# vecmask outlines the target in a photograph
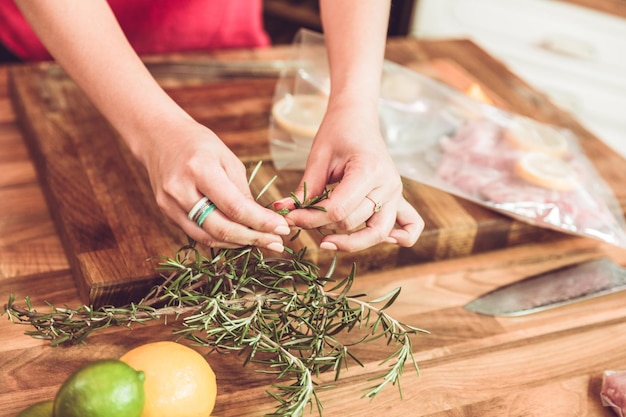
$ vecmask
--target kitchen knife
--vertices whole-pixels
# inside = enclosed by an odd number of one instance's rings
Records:
[[[605,295],[626,289],[626,269],[606,258],[602,258],[564,267],[529,277],[520,281],[498,288],[477,298],[464,306],[465,309],[478,313],[495,316],[519,316],[541,311],[583,300]]]

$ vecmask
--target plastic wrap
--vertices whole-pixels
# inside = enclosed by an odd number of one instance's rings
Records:
[[[270,122],[269,137],[270,150],[274,165],[279,169],[304,169],[306,161],[312,142],[323,116],[325,109],[330,87],[327,56],[323,37],[319,34],[308,30],[300,30],[296,36],[291,50],[292,54],[291,59],[298,63],[296,70],[285,70],[281,75],[276,85]]]
[[[459,91],[421,74],[389,61],[384,61],[379,110],[382,134],[401,176],[432,186],[530,224],[572,234],[594,238],[626,248],[626,237],[624,216],[612,191],[599,175],[580,147],[577,139],[571,131],[540,123],[471,98]],[[328,65],[322,35],[302,30],[293,44],[294,57],[302,62],[297,72],[283,75],[277,84],[270,126],[270,147],[274,163],[278,169],[303,169],[311,144],[324,112],[329,89]]]

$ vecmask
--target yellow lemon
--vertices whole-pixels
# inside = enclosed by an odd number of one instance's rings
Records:
[[[508,126],[504,133],[505,138],[514,146],[525,151],[536,152],[541,152],[557,156],[563,156],[568,150],[568,145],[566,137],[558,130],[554,127],[533,122],[529,119],[518,117]]]
[[[145,403],[142,417],[209,417],[214,407],[217,394],[216,376],[206,359],[198,351],[176,342],[164,341],[145,344],[137,347],[124,354],[120,359],[135,369],[142,371],[145,375]]]
[[[559,158],[543,153],[527,153],[518,160],[515,167],[515,171],[519,177],[532,184],[540,186],[545,188],[563,191],[571,190],[576,185],[577,179],[576,174],[572,167],[565,161]]]
[[[53,407],[54,401],[43,401],[34,404],[25,409],[18,414],[17,417],[53,417]]]
[[[55,398],[53,415],[57,417],[140,417],[144,403],[144,394],[143,385],[144,375],[123,362],[115,359],[107,359],[91,362],[84,366],[71,375],[62,385]]]
[[[296,138],[313,139],[317,132],[326,111],[328,101],[327,96],[311,94],[304,94],[300,95],[287,95],[275,103],[272,108],[272,115],[277,125],[284,130]]]

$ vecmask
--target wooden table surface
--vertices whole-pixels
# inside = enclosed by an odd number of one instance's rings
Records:
[[[355,352],[366,365],[362,368],[353,366],[332,389],[320,393],[325,416],[384,416],[479,417],[612,416],[601,404],[599,395],[603,370],[626,369],[626,291],[525,317],[505,318],[482,316],[466,311],[462,306],[477,296],[496,287],[557,266],[605,255],[626,265],[626,251],[590,239],[569,237],[541,243],[531,243],[489,252],[381,270],[358,276],[354,291],[378,296],[400,285],[403,291],[390,312],[402,321],[429,330],[431,334],[414,337],[414,352],[421,370],[420,377],[407,370],[402,380],[403,400],[392,386],[371,401],[360,398],[372,375],[379,374],[378,362],[385,357],[377,346],[358,346]],[[29,295],[36,307],[43,308],[45,300],[57,305],[79,306],[81,301],[67,260],[9,99],[7,87],[8,67],[0,67],[0,306],[13,292],[20,300]],[[91,337],[85,345],[57,349],[22,334],[29,328],[11,324],[4,315],[0,319],[0,417],[14,416],[22,409],[38,400],[51,399],[66,377],[84,363],[100,358],[117,357],[134,346],[151,341],[172,340],[175,324],[154,324],[133,329],[111,329]],[[519,113],[568,127],[585,139],[591,136],[579,124],[498,64],[488,73],[479,71],[481,65],[471,65],[472,59],[483,60],[483,52],[467,41],[421,43],[424,54],[443,49],[450,56],[463,56],[464,68],[482,81],[494,100]],[[208,356],[218,376],[219,393],[214,416],[260,416],[273,410],[276,403],[264,393],[272,381],[243,366],[236,356]],[[271,57],[275,50],[254,53],[242,52],[247,58]],[[401,52],[404,44],[417,41],[397,40],[390,42]],[[609,152],[594,142],[587,152]],[[611,155],[606,164],[624,164],[620,157]],[[599,171],[604,174],[611,171],[600,165]]]

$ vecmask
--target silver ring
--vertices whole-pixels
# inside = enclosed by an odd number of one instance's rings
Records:
[[[215,204],[209,202],[207,203],[211,203],[204,206],[204,204],[202,210],[199,211],[197,216],[194,217],[194,220],[200,228],[203,224],[206,219],[210,213],[214,211],[216,208]]]
[[[374,213],[378,213],[381,209],[382,208],[382,204],[380,202],[376,202],[375,200],[368,196],[365,197],[370,200],[374,205],[373,211]]]
[[[188,214],[188,218],[193,221],[196,222],[196,220],[199,215],[206,207],[207,206],[212,204],[210,200],[205,196],[204,196],[195,204],[189,212]]]

